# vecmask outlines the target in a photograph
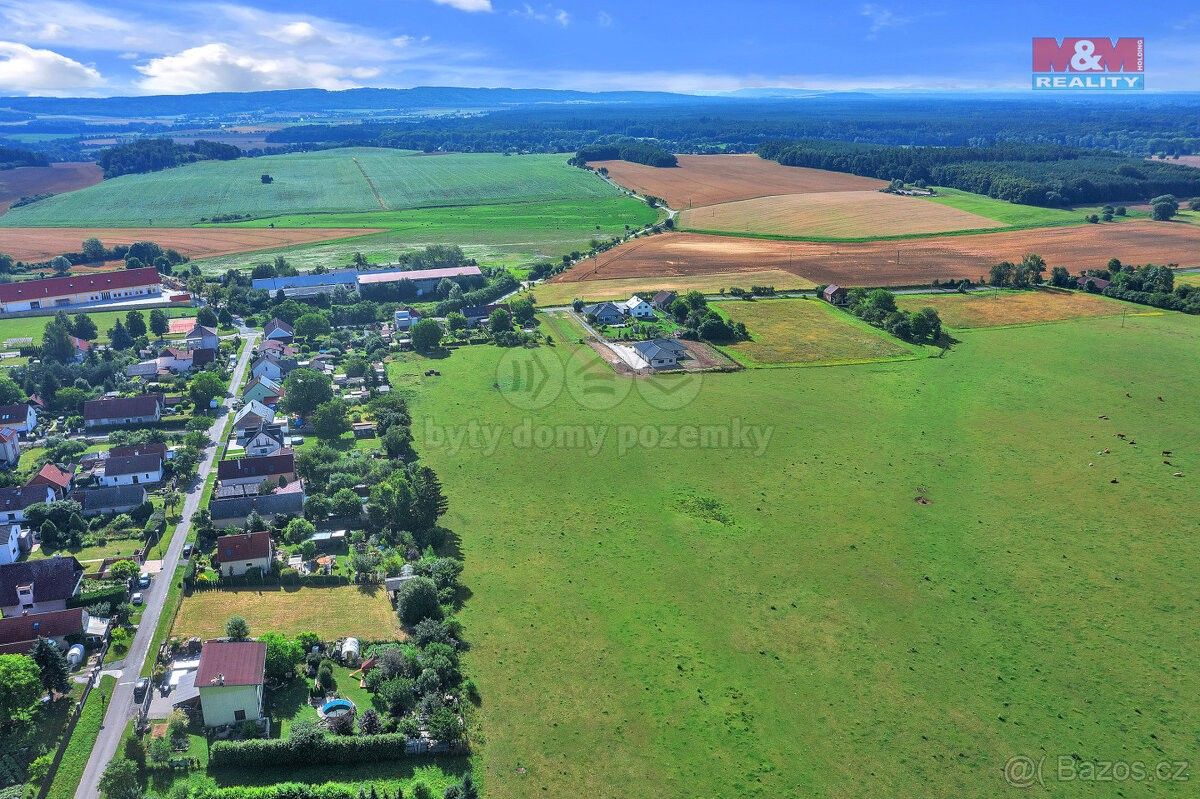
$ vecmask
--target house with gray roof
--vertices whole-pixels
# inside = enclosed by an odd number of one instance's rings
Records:
[[[637,354],[650,368],[669,368],[677,366],[680,359],[688,357],[686,348],[676,340],[659,338],[632,344],[632,348]]]
[[[598,323],[606,325],[619,324],[625,320],[625,315],[621,308],[616,304],[612,302],[604,302],[592,305],[586,306],[581,310],[585,317],[594,317]]]

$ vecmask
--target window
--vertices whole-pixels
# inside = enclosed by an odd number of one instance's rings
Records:
[[[235,721],[242,721],[246,720],[246,714],[245,710],[238,710],[234,711],[234,717]]]

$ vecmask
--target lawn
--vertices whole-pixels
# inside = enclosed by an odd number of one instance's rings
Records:
[[[1138,306],[1096,295],[1079,292],[1047,290],[1031,291],[986,291],[963,294],[952,293],[909,295],[898,295],[897,307],[911,312],[926,307],[934,307],[946,327],[959,329],[1053,322],[1082,317],[1109,316],[1125,313],[1142,314],[1157,314],[1161,313],[1145,306]]]
[[[92,749],[98,737],[107,705],[106,700],[111,696],[116,684],[116,678],[109,676],[102,676],[99,684],[89,695],[48,792],[46,799],[71,799],[77,790]]]
[[[1103,206],[1083,207],[1068,209],[1050,208],[1019,204],[946,187],[935,187],[938,197],[921,198],[927,201],[946,205],[1017,227],[1037,227],[1082,224],[1089,214],[1099,214]],[[1148,214],[1141,212],[1131,212],[1126,218],[1145,218]],[[1118,222],[1122,217],[1113,217]]]
[[[693,403],[668,410],[635,389],[612,410],[589,410],[565,389],[538,410],[496,388],[502,357],[505,375],[547,351],[467,347],[435,363],[443,377],[421,378],[431,362],[415,358],[390,365],[411,395],[415,446],[442,481],[450,503],[443,523],[460,537],[471,596],[459,616],[472,645],[464,664],[483,694],[473,743],[490,799],[542,796],[626,797],[933,796],[991,799],[1012,793],[1001,778],[1005,762],[1017,755],[1124,761],[1190,760],[1200,711],[1196,578],[1200,565],[1200,507],[1194,502],[1200,471],[1199,369],[1194,354],[1200,319],[1171,313],[976,331],[940,358],[817,369],[753,369],[705,376]],[[541,448],[519,433],[527,423],[550,432],[586,428],[607,433],[598,454],[564,441]],[[704,447],[664,431],[733,424],[769,436]],[[622,427],[664,433],[618,455]],[[1086,794],[1048,781],[1047,796]],[[560,340],[552,354],[565,360],[576,348]],[[1160,450],[1174,450],[1173,466],[1163,465]]]
[[[425,207],[617,197],[618,191],[591,173],[567,165],[567,155],[422,154],[379,148],[347,148],[225,161],[205,161],[155,173],[128,175],[14,210],[0,217],[0,226],[44,226],[153,227],[194,225],[218,215],[241,214],[258,218],[294,214],[383,211]],[[270,173],[274,182],[264,185],[259,177]]]
[[[0,319],[0,343],[12,338],[31,338],[35,344],[40,344],[42,333],[48,323],[54,319],[53,315]],[[96,325],[100,341],[107,341],[108,332],[119,317],[123,321],[128,311],[103,311],[87,313]],[[168,317],[195,316],[195,308],[162,308]],[[150,309],[139,309],[148,325]],[[76,312],[71,309],[65,309],[69,316],[73,317]]]
[[[199,591],[185,598],[176,617],[172,634],[179,637],[213,638],[223,635],[225,622],[233,615],[241,615],[249,620],[253,633],[278,632],[289,635],[312,631],[326,641],[350,635],[370,640],[404,637],[383,587],[378,586],[294,587],[264,586],[263,588]]]
[[[728,318],[745,324],[751,336],[750,340],[722,346],[721,349],[745,366],[773,366],[807,364],[844,364],[921,357],[922,350],[870,326],[847,313],[815,299],[780,299],[713,303],[713,307]]]

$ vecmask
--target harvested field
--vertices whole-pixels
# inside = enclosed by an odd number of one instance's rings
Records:
[[[195,259],[277,248],[381,232],[377,229],[272,228],[260,229],[238,228],[51,228],[34,227],[30,228],[0,228],[0,252],[25,261],[44,261],[66,252],[78,251],[83,241],[90,237],[97,237],[107,246],[132,243],[136,241],[153,241]]]
[[[782,299],[778,300],[732,301],[713,304],[719,311],[736,322],[744,322],[753,338],[720,348],[747,365],[828,364],[857,363],[913,357],[919,353],[918,349],[864,323],[849,314],[817,300],[803,299]]]
[[[56,194],[73,191],[99,183],[103,176],[102,171],[97,164],[90,162],[55,163],[48,167],[22,167],[10,170],[0,171],[0,214],[8,211],[12,203],[24,196],[31,196],[41,194]]]
[[[270,631],[292,636],[305,632],[314,632],[324,640],[353,636],[373,640],[404,637],[383,586],[290,587],[264,586],[242,589],[199,591],[184,599],[171,631],[174,636],[211,638],[223,635],[225,623],[231,615],[241,615],[250,621],[254,634]]]
[[[935,308],[945,327],[965,329],[1061,321],[1076,318],[1119,315],[1124,311],[1137,311],[1137,307],[1120,301],[1085,293],[1060,290],[1013,291],[991,291],[962,294],[899,295],[896,304],[903,310],[914,311],[927,307]]]
[[[552,279],[556,283],[632,278],[699,276],[747,271],[786,270],[815,282],[859,286],[922,285],[936,279],[981,278],[996,261],[1017,260],[1030,251],[1042,255],[1050,266],[1067,266],[1072,272],[1103,267],[1112,256],[1128,263],[1176,263],[1182,266],[1200,266],[1200,226],[1134,220],[1118,224],[1065,227],[867,243],[821,243],[761,240],[721,236],[680,233],[639,238],[582,263]]]
[[[544,283],[535,288],[534,295],[541,306],[566,305],[577,297],[593,302],[618,299],[627,299],[634,293],[646,294],[654,290],[670,290],[681,293],[695,289],[710,295],[732,287],[771,286],[779,290],[814,288],[815,283],[792,273],[777,269],[772,270],[720,273],[690,277],[673,276],[649,279],[627,278],[569,283]]]
[[[857,238],[938,233],[954,231],[997,229],[1005,227],[1004,223],[947,205],[875,191],[831,191],[756,198],[688,210],[680,215],[680,226],[686,229],[819,238]]]
[[[640,194],[648,194],[663,198],[671,208],[691,208],[767,196],[819,192],[852,191],[868,191],[885,187],[885,181],[843,173],[800,167],[789,167],[751,155],[679,155],[676,168],[660,168],[622,161],[602,161],[590,163],[595,168],[607,167],[611,180]]]
[[[1177,159],[1168,159],[1172,162],[1189,166],[1200,168],[1200,155],[1190,155],[1186,156],[1182,156]]]

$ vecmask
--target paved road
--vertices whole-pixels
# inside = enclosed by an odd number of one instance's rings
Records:
[[[169,586],[181,557],[193,516],[198,509],[204,484],[213,466],[218,446],[214,444],[206,449],[197,477],[185,494],[181,520],[175,529],[163,558],[162,570],[148,590],[143,592],[145,604],[143,614],[107,708],[100,732],[75,795],[77,799],[94,799],[100,795],[98,784],[105,767],[116,753],[128,721],[134,717],[137,709],[133,701],[133,688],[149,649],[165,604]],[[243,336],[248,342],[230,381],[232,395],[236,396],[245,376],[258,332],[243,329]],[[208,431],[210,440],[219,443],[234,397],[224,399],[225,413],[220,415]]]

